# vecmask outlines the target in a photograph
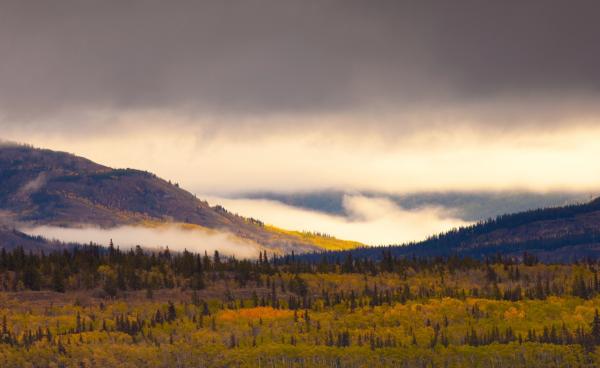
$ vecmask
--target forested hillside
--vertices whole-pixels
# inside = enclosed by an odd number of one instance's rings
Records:
[[[396,256],[441,256],[456,255],[473,257],[481,259],[498,254],[519,257],[525,252],[534,253],[541,261],[556,262],[569,262],[590,257],[597,258],[600,253],[600,199],[596,199],[588,203],[558,207],[538,209],[514,214],[507,214],[466,227],[451,230],[438,235],[434,235],[423,241],[400,245],[392,245],[384,248]],[[363,247],[352,251],[308,254],[303,257],[314,260],[325,256],[333,258],[343,258],[349,252],[356,258],[364,258],[379,259],[382,253],[382,247]]]

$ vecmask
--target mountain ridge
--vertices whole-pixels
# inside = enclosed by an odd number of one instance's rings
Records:
[[[143,225],[149,222],[157,222],[191,224],[210,229],[227,232],[238,238],[253,242],[267,249],[281,253],[294,251],[298,253],[317,250],[329,243],[319,243],[317,237],[313,239],[264,225],[261,221],[231,213],[221,206],[212,206],[174,184],[146,171],[131,169],[114,169],[68,153],[34,148],[28,145],[0,145],[0,209],[5,220],[20,223],[67,227],[91,225],[108,228],[126,225]],[[333,248],[352,247],[359,244],[354,242],[338,243],[329,242]]]
[[[354,258],[380,259],[384,253],[394,256],[423,256],[428,257],[457,255],[478,258],[490,257],[498,254],[520,258],[525,253],[533,254],[544,261],[553,262],[565,262],[587,258],[598,258],[600,254],[600,197],[586,203],[544,208],[503,215],[468,226],[450,230],[444,233],[432,236],[423,241],[404,244],[370,248],[362,247],[353,250],[303,255],[302,257],[311,258],[324,256],[338,258],[350,255]]]

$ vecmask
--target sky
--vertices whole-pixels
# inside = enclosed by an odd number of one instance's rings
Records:
[[[597,46],[599,2],[595,1],[428,1],[278,0],[218,1],[57,0],[52,2],[25,0],[0,0],[0,138],[75,153],[114,167],[131,167],[149,170],[199,195],[227,199],[234,193],[260,191],[298,192],[329,189],[399,193],[429,191],[597,191],[600,173],[596,158],[600,156],[600,50]],[[423,228],[423,234],[450,227],[445,215]],[[261,203],[228,203],[243,212],[258,212]],[[352,234],[343,223],[328,228],[335,233]],[[378,230],[375,226],[357,236],[362,239]],[[282,210],[269,217],[285,218],[290,212]],[[428,214],[422,222],[432,222]]]

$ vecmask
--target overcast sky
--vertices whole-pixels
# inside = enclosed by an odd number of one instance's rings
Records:
[[[242,1],[0,0],[0,138],[73,152],[111,166],[144,168],[179,183],[199,195],[258,190],[369,189],[396,192],[428,190],[592,190],[599,187],[600,127],[600,50],[598,46],[600,3],[596,1],[327,1]]]

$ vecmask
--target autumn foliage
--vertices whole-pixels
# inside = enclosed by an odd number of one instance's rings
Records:
[[[600,364],[600,315],[600,285],[596,262],[590,261],[571,264],[540,264],[534,259],[491,258],[483,261],[464,258],[397,258],[385,253],[379,261],[345,259],[308,262],[293,256],[279,258],[261,253],[257,260],[238,260],[211,254],[128,251],[87,247],[75,251],[50,254],[31,254],[18,250],[0,253],[0,367],[8,367],[342,367],[491,367],[593,367]]]

